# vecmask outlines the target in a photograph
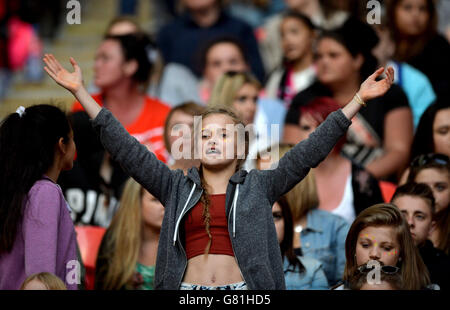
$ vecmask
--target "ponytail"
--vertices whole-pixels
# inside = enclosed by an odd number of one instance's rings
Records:
[[[0,125],[0,253],[12,251],[13,246],[21,219],[23,215],[23,206],[28,192],[36,181],[44,175],[53,164],[56,145],[61,137],[68,142],[71,127],[64,113],[59,109],[50,105],[37,105],[28,108],[20,114],[12,112]]]

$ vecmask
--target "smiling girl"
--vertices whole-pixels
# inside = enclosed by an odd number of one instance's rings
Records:
[[[359,111],[366,101],[384,94],[393,83],[393,69],[389,68],[385,79],[377,82],[376,78],[385,70],[381,67],[365,81],[351,102],[342,109],[331,114],[328,118],[308,139],[297,145],[280,160],[277,169],[260,171],[254,169],[248,173],[241,169],[247,152],[248,140],[241,144],[236,134],[243,134],[243,122],[227,109],[215,108],[207,110],[202,116],[202,124],[194,127],[194,146],[201,163],[200,168],[191,167],[186,177],[181,170],[171,170],[135,139],[130,136],[108,110],[100,107],[83,87],[81,70],[72,57],[71,62],[75,70],[72,74],[64,69],[52,55],[45,55],[46,71],[56,82],[70,91],[79,101],[92,119],[92,123],[105,147],[114,159],[120,162],[125,171],[161,202],[166,208],[160,236],[155,274],[155,289],[285,289],[285,284],[282,260],[272,215],[272,206],[275,201],[294,186],[329,153],[335,144],[345,133],[351,123],[350,119]],[[238,132],[229,129],[238,127]]]

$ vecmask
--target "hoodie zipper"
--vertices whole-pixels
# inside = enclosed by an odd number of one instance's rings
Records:
[[[180,280],[178,285],[178,289],[180,288],[187,266],[187,262],[188,262],[186,253],[184,249],[180,240],[179,231],[179,229],[178,228],[177,235],[177,243],[180,247],[183,253],[185,258],[185,262],[181,279]],[[192,208],[193,207],[186,209],[184,213],[181,214],[179,218],[181,223],[181,221],[185,214],[187,214]],[[200,198],[203,193],[203,188],[201,191]],[[198,203],[197,201],[196,205]],[[194,205],[195,207],[195,204]]]

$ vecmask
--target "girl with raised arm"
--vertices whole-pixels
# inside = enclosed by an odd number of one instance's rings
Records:
[[[248,173],[240,168],[246,157],[248,141],[242,142],[243,124],[231,111],[221,108],[211,108],[202,114],[202,122],[194,127],[194,148],[201,161],[200,168],[192,167],[185,176],[181,170],[171,170],[136,140],[130,136],[108,110],[101,108],[89,95],[83,86],[81,70],[73,58],[69,59],[75,70],[72,74],[64,69],[52,55],[46,55],[44,60],[47,65],[45,69],[56,82],[70,91],[79,101],[92,119],[92,123],[105,147],[115,161],[120,162],[126,172],[161,202],[166,208],[160,236],[155,274],[155,289],[285,289],[283,264],[272,215],[272,205],[282,195],[288,191],[306,175],[311,167],[317,166],[326,156],[351,124],[350,120],[368,100],[383,95],[393,83],[393,69],[386,70],[386,78],[380,81],[375,80],[385,69],[380,68],[366,80],[350,103],[340,110],[333,113],[304,141],[298,144],[279,161],[278,167],[272,170],[252,170]]]

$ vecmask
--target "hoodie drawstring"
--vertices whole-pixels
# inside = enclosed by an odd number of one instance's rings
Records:
[[[187,200],[177,221],[173,237],[173,245],[175,246],[176,241],[177,239],[177,235],[179,227],[179,225],[183,216],[184,212],[188,205],[191,199],[196,187],[196,186],[195,182],[194,184],[189,195]],[[237,184],[236,190],[234,195],[232,207],[233,217],[233,238],[235,237],[236,233],[236,217],[237,201],[239,193],[239,184]]]
[[[183,214],[191,199],[196,187],[196,184],[194,183],[190,193],[186,202],[178,219],[175,228],[175,230],[173,238],[173,245],[175,246],[176,241],[177,237],[177,234],[179,226],[181,219],[183,216]]]
[[[237,185],[233,200],[233,204],[232,209],[233,207],[233,238],[235,238],[236,228],[236,213],[237,205],[236,207],[237,201],[237,200],[239,193],[239,184],[237,184]]]

